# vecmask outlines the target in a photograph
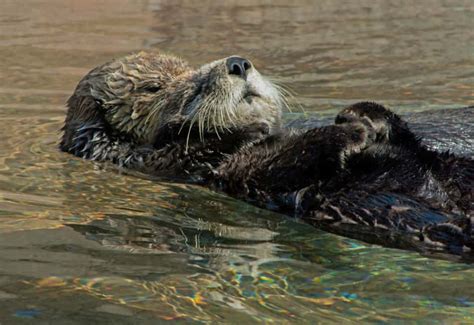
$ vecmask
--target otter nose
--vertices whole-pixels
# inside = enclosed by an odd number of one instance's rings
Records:
[[[234,75],[240,76],[241,78],[246,79],[247,75],[247,71],[252,67],[251,63],[247,60],[243,58],[239,57],[231,57],[227,59],[226,63],[229,74]]]

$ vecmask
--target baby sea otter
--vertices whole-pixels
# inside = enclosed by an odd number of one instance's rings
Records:
[[[176,57],[155,53],[143,52],[112,61],[94,69],[82,79],[70,99],[60,149],[78,156],[98,161],[110,161],[123,167],[155,175],[199,183],[260,206],[298,217],[321,229],[385,246],[469,256],[474,256],[473,203],[474,160],[433,151],[422,145],[400,117],[378,104],[366,102],[353,105],[345,109],[336,117],[335,124],[306,131],[289,131],[281,127],[281,112],[286,103],[278,88],[260,75],[250,61],[235,55],[194,69]]]

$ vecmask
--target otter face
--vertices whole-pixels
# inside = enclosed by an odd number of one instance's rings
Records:
[[[183,96],[184,102],[181,106],[180,114],[190,130],[197,124],[201,140],[205,133],[225,134],[234,130],[257,130],[263,135],[271,133],[280,127],[281,121],[281,109],[284,99],[270,82],[263,78],[248,60],[236,56],[233,56],[204,65],[184,80],[185,88],[192,84],[193,92]]]
[[[93,70],[80,84],[76,92],[80,91],[81,84],[90,89],[90,94],[103,110],[106,121],[118,132],[132,137],[134,141],[144,144],[159,141],[156,137],[160,130],[171,125],[176,126],[176,137],[181,136],[189,142],[190,134],[198,132],[199,137],[191,140],[203,141],[207,135],[215,135],[219,138],[238,132],[252,131],[253,136],[258,137],[274,132],[280,127],[282,107],[285,103],[284,98],[270,82],[263,78],[249,60],[234,56],[212,62],[194,70],[180,59],[166,55],[141,52],[112,62]]]

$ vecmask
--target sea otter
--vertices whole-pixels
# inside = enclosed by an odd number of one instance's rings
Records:
[[[80,82],[70,99],[60,149],[77,156],[98,161],[110,161],[123,167],[155,175],[201,184],[262,207],[297,217],[324,230],[378,244],[427,252],[437,252],[468,256],[474,256],[473,201],[474,160],[466,157],[457,157],[447,152],[437,152],[426,147],[399,116],[379,104],[365,101],[348,107],[338,114],[334,124],[304,131],[284,129],[281,125],[281,114],[286,102],[279,88],[261,76],[250,61],[238,56],[231,56],[194,69],[181,59],[160,53],[140,52],[107,63],[92,70]]]

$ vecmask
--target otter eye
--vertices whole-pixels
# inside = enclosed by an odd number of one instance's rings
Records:
[[[158,92],[161,88],[157,85],[149,85],[143,88],[146,92],[150,92],[153,93]]]

